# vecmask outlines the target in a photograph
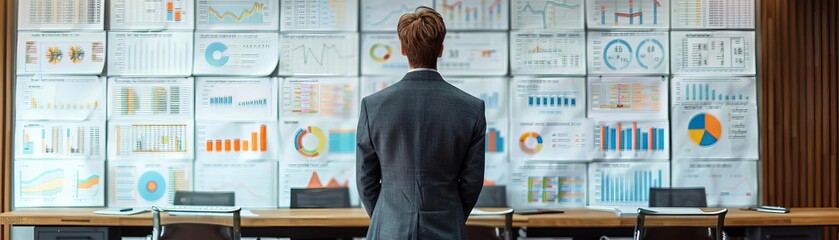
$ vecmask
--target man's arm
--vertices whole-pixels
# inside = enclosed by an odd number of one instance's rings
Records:
[[[372,140],[370,136],[368,119],[365,101],[363,99],[360,105],[361,111],[358,124],[357,131],[357,183],[358,190],[362,204],[365,206],[368,215],[372,217],[373,211],[381,190],[381,169],[378,157],[375,151]]]
[[[483,105],[482,104],[479,118],[473,129],[473,134],[466,157],[464,166],[460,174],[459,188],[464,212],[464,216],[468,217],[471,211],[476,204],[482,188],[484,179],[486,122]]]

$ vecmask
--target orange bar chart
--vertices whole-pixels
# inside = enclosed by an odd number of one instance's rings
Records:
[[[206,152],[268,152],[267,133],[267,125],[260,125],[257,131],[250,132],[250,140],[242,140],[244,139],[248,139],[247,137],[241,138],[217,139],[210,139],[206,140]]]

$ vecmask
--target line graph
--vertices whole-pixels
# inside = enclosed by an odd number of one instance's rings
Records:
[[[669,14],[670,16],[669,6],[670,0],[589,0],[587,5],[588,19],[588,26],[596,28],[667,28],[669,25]]]
[[[512,21],[512,29],[549,29],[564,28],[583,29],[583,4],[582,0],[520,0],[515,2]]]
[[[362,20],[361,27],[362,31],[392,31],[396,30],[397,23],[402,14],[414,11],[415,8],[419,6],[433,6],[433,0],[405,0],[401,1],[383,0],[365,0],[361,2],[361,22]]]
[[[278,30],[279,24],[279,20],[277,16],[279,12],[279,1],[265,0],[198,0],[197,3],[196,25],[198,29],[209,29],[236,30],[244,28],[256,30]]]
[[[290,75],[294,74],[305,75],[357,75],[358,71],[358,35],[353,33],[347,33],[343,34],[281,34],[280,75]],[[324,66],[331,66],[325,69]]]

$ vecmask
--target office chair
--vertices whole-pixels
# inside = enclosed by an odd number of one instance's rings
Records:
[[[467,226],[467,231],[468,239],[475,239],[479,240],[486,239],[512,239],[512,218],[513,212],[511,208],[496,212],[491,212],[495,215],[505,215],[505,225],[503,230],[496,227],[478,226]],[[482,189],[475,207],[478,208],[508,208],[506,197],[506,186],[484,186]]]
[[[173,204],[176,205],[187,205],[210,206],[235,206],[235,192],[211,192],[189,191],[176,191]]]
[[[638,212],[637,222],[634,231],[634,240],[670,240],[674,239],[685,240],[720,240],[727,239],[723,231],[725,215],[728,209],[723,209],[715,212],[693,213],[669,213],[640,208]],[[716,217],[716,223],[713,228],[707,227],[649,227],[645,225],[647,216],[668,216],[691,217],[707,218]]]
[[[210,223],[179,223],[161,224],[160,212],[167,211],[167,209],[155,206],[152,207],[153,215],[153,231],[152,240],[191,240],[195,239],[210,240],[241,240],[241,218],[240,214],[241,208],[232,208],[225,210],[219,210],[181,209],[169,211],[185,212],[210,213],[232,213],[233,217],[232,226]]]
[[[297,188],[292,188],[291,191],[290,208],[349,208],[350,206],[349,189],[345,187],[339,188],[313,188],[309,189]]]
[[[475,207],[508,207],[507,202],[506,190],[506,186],[484,186],[482,189]]]
[[[649,203],[649,207],[707,207],[707,203],[705,189],[703,186],[698,188],[650,188]]]

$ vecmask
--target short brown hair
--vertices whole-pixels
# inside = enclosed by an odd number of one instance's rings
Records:
[[[446,27],[441,15],[433,9],[425,6],[420,6],[412,13],[406,13],[400,17],[397,28],[398,34],[401,44],[401,48],[404,49],[411,67],[420,68],[437,68],[437,59],[442,49],[446,33]]]

